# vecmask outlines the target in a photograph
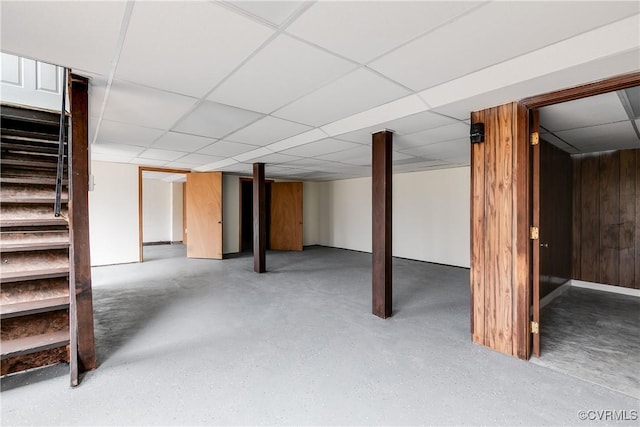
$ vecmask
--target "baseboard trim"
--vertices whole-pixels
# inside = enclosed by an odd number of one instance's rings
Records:
[[[547,295],[540,300],[540,309],[547,305],[551,302],[556,298],[560,296],[568,290],[571,286],[571,280],[566,280],[562,285],[555,289]]]
[[[579,288],[583,288],[601,291],[620,294],[631,296],[638,297],[640,298],[640,289],[635,289],[618,286],[609,285],[572,279],[571,282],[571,286]]]

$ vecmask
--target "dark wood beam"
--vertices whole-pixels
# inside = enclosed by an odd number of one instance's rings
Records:
[[[264,163],[253,163],[253,241],[254,263],[254,271],[258,273],[262,273],[266,272],[266,196],[265,173],[265,167]]]
[[[88,79],[70,73],[71,142],[69,149],[70,154],[69,177],[69,223],[71,244],[70,249],[70,295],[71,305],[75,304],[75,319],[71,319],[71,326],[76,321],[77,341],[77,355],[80,371],[94,370],[97,366],[95,349],[90,258],[88,193],[89,189],[88,138]]]
[[[374,315],[383,318],[391,317],[392,312],[392,141],[393,135],[391,131],[384,130],[373,134],[372,139],[372,281],[372,311]]]

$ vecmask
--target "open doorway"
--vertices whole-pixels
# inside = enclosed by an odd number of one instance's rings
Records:
[[[533,111],[532,130],[538,127],[536,114],[539,114],[539,143],[532,147],[533,223],[539,226],[539,234],[533,244],[534,294],[534,321],[539,327],[537,350],[534,336],[534,352],[541,356],[535,362],[633,396],[640,395],[640,250],[640,86],[632,86],[560,103],[551,103]]]
[[[186,256],[185,239],[186,220],[185,209],[185,184],[188,171],[180,170],[172,170],[156,168],[139,167],[139,240],[140,262],[158,259],[164,259]]]

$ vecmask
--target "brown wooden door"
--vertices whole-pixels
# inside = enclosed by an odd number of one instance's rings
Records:
[[[532,251],[531,249],[532,273],[532,320],[538,327],[537,331],[532,330],[533,342],[533,356],[540,357],[540,241],[538,237],[531,236]],[[540,142],[530,145],[531,149],[532,173],[532,225],[540,234],[540,225]],[[539,115],[538,110],[530,110],[530,134],[539,136]]]
[[[302,250],[303,244],[303,186],[302,182],[282,182],[280,183],[271,183],[270,224],[270,250],[285,250],[298,251]]]
[[[223,254],[222,235],[222,172],[203,172],[201,173],[188,173],[186,184],[186,218],[187,246],[187,257],[194,258],[222,259]]]

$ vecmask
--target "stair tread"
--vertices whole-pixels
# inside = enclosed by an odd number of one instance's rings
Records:
[[[50,298],[38,300],[17,303],[5,304],[0,305],[0,318],[3,319],[20,316],[24,316],[34,314],[63,309],[68,307],[69,303],[69,296],[64,296],[62,297]]]
[[[2,348],[1,355],[2,359],[34,353],[40,351],[46,350],[63,346],[69,344],[69,330],[37,335],[11,340],[2,341]]]
[[[69,273],[69,267],[60,267],[62,268],[57,268],[33,270],[24,271],[6,272],[0,272],[0,283],[6,283],[31,280],[67,276]]]
[[[20,227],[43,226],[47,226],[66,225],[68,224],[67,220],[61,217],[53,217],[49,218],[44,218],[22,219],[0,219],[0,227]]]
[[[55,197],[4,197],[0,202],[3,204],[40,204],[55,203]],[[64,204],[68,203],[68,198],[62,197],[60,202]]]
[[[39,168],[56,169],[57,167],[57,163],[53,161],[49,162],[35,161],[30,160],[6,159],[2,158],[4,159],[0,159],[0,165],[5,166],[19,166]],[[65,170],[67,165],[64,165]]]
[[[10,243],[0,243],[0,252],[8,252],[31,251],[35,251],[57,249],[65,249],[69,247],[69,242],[59,241],[52,241],[50,242],[32,242]]]
[[[20,177],[4,176],[0,178],[0,184],[33,184],[52,185],[56,185],[56,178],[40,177]],[[68,179],[63,179],[62,184],[66,186],[68,183]]]

